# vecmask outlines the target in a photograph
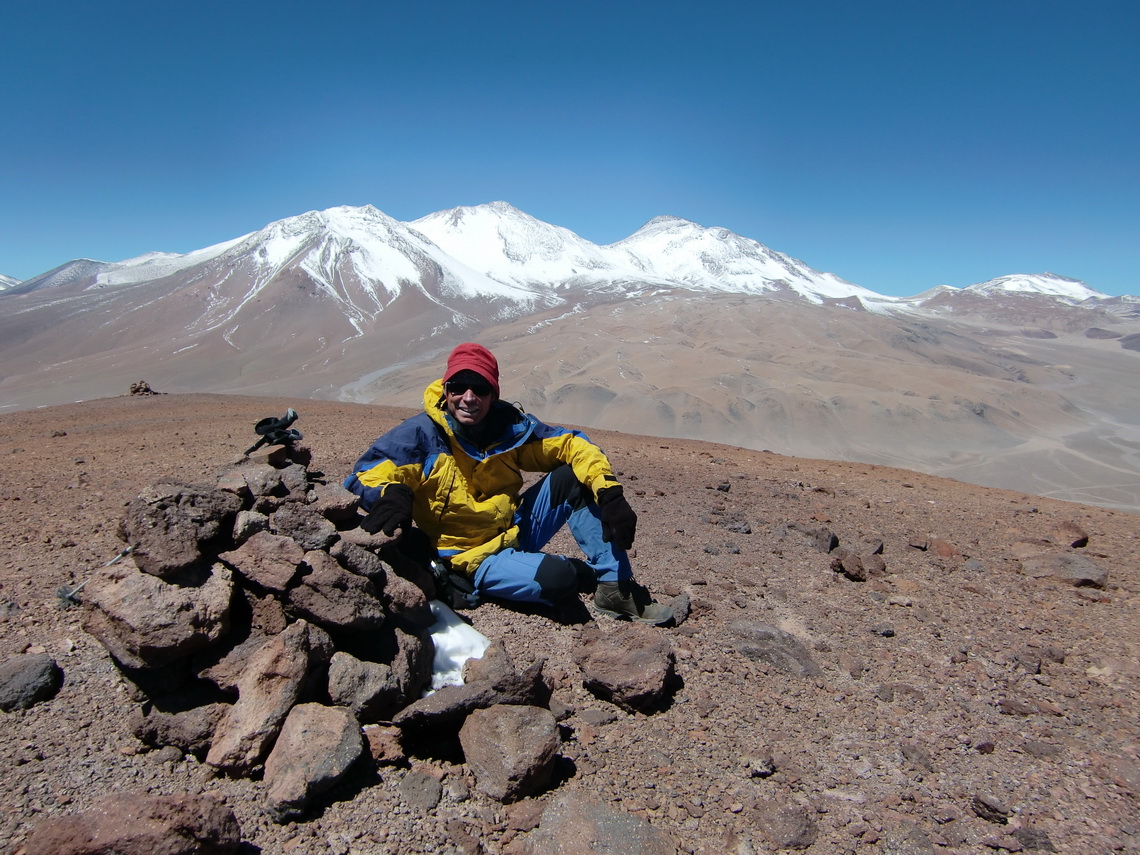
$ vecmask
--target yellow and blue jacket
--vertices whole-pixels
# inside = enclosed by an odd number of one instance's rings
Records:
[[[580,431],[549,425],[503,401],[496,401],[487,417],[485,430],[493,439],[477,444],[460,430],[446,409],[442,379],[428,386],[424,394],[424,413],[412,417],[376,440],[355,465],[344,486],[361,497],[363,509],[368,510],[391,484],[404,484],[414,491],[413,518],[416,526],[426,533],[455,569],[472,575],[483,559],[503,549],[517,546],[519,533],[516,515],[524,482],[522,472],[549,472],[563,464],[571,466],[577,479],[589,488],[595,498],[601,489],[618,484],[606,455]]]

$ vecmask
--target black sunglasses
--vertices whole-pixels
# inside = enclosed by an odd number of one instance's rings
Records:
[[[455,395],[462,395],[469,391],[473,392],[477,397],[486,397],[490,395],[492,391],[491,385],[487,383],[475,381],[475,382],[453,380],[445,382],[445,388],[448,394]]]

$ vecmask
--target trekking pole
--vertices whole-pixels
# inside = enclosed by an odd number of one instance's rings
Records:
[[[76,595],[95,577],[89,577],[74,588],[69,590],[66,585],[58,588],[56,593],[63,607],[68,608],[75,606],[80,605],[80,601]],[[104,568],[112,566],[131,553],[132,548],[129,544],[113,558],[103,565]]]

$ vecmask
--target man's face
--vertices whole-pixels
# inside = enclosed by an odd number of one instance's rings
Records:
[[[462,371],[444,384],[446,407],[454,419],[463,426],[473,426],[479,424],[488,414],[494,401],[494,390],[486,380],[474,372]]]

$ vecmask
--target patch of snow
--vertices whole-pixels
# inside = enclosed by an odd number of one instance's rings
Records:
[[[431,599],[429,605],[436,622],[428,629],[435,647],[431,688],[426,694],[449,685],[463,685],[462,669],[467,660],[481,658],[490,644],[490,640],[464,621],[451,609],[440,601]]]

